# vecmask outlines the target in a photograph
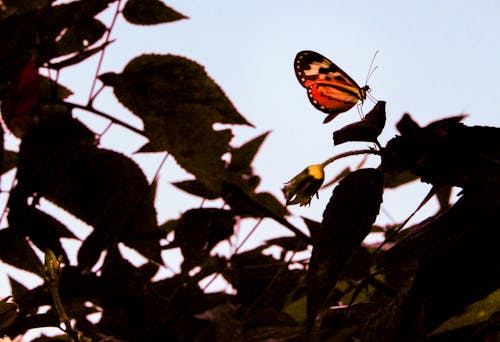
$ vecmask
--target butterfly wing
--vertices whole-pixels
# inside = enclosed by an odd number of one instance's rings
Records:
[[[366,98],[366,92],[368,86],[361,88],[352,78],[336,65],[328,59],[320,54],[312,51],[302,51],[297,54],[294,62],[295,72],[299,82],[307,89],[309,98],[312,104],[319,110],[329,114],[325,122],[332,120],[337,115],[350,109],[359,101],[364,101]]]

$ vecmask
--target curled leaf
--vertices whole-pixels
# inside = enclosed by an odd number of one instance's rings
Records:
[[[362,141],[373,142],[377,143],[377,138],[381,133],[385,125],[386,120],[385,103],[384,101],[378,101],[374,108],[359,122],[354,123],[334,132],[333,135],[334,145],[338,145],[345,142]]]

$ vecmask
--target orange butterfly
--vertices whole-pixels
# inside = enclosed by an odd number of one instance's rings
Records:
[[[312,51],[302,51],[297,54],[294,62],[295,72],[299,81],[307,90],[310,101],[319,110],[328,114],[323,123],[327,123],[336,117],[337,115],[346,111],[353,107],[359,101],[363,102],[366,98],[367,91],[370,89],[368,85],[361,87],[346,73],[336,65],[328,59],[320,54]]]

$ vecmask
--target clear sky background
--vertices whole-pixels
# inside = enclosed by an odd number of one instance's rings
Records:
[[[112,34],[116,40],[107,50],[102,71],[120,71],[134,57],[143,53],[170,53],[185,56],[205,66],[207,72],[224,90],[237,108],[256,128],[234,128],[236,146],[258,135],[271,130],[254,163],[255,170],[263,179],[258,191],[270,191],[283,201],[282,185],[308,165],[318,163],[343,151],[364,148],[366,144],[346,144],[333,148],[332,132],[360,118],[355,108],[339,116],[327,125],[321,124],[325,116],[311,105],[304,89],[295,78],[292,61],[299,50],[313,50],[323,54],[337,64],[363,87],[374,52],[379,51],[375,63],[378,67],[369,81],[373,96],[387,102],[387,125],[380,140],[383,145],[396,134],[393,126],[407,111],[422,125],[444,117],[464,113],[470,115],[464,122],[468,125],[500,126],[500,2],[495,0],[465,1],[302,1],[294,0],[208,1],[204,0],[186,1],[177,0],[165,2],[190,19],[158,26],[140,27],[119,21]],[[158,192],[158,222],[177,217],[185,210],[199,205],[201,201],[175,189],[170,183],[189,178],[171,158],[162,170]],[[397,221],[402,221],[416,208],[430,187],[415,183],[400,190],[387,192],[384,196],[384,209]],[[97,60],[93,59],[61,74],[61,82],[74,91],[73,102],[86,103]],[[114,126],[102,139],[102,146],[129,154],[137,150],[145,141],[130,139],[130,131]],[[292,222],[303,228],[300,215],[320,221],[322,212],[331,194],[330,188],[320,192],[320,200],[314,199],[309,208],[292,207]],[[140,128],[142,123],[114,100],[108,89],[96,102],[96,107]],[[151,180],[162,156],[134,155]],[[267,222],[255,234],[257,240],[289,232],[272,222]],[[91,115],[81,113],[78,117],[97,132],[102,131],[108,122]],[[361,159],[354,157],[327,168],[326,179],[332,178],[347,165],[356,165]],[[437,204],[431,203],[416,217],[421,219],[433,214]],[[381,213],[377,223],[391,223],[392,219]],[[0,295],[6,295],[6,288],[4,280],[0,285]],[[365,114],[374,104],[367,100],[364,107]],[[378,166],[378,159],[374,156],[367,165]],[[109,23],[110,13],[100,16]],[[249,228],[242,225],[242,233]]]

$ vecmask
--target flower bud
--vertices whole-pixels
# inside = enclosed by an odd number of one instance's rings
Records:
[[[324,172],[322,164],[316,164],[308,167],[284,185],[283,191],[285,195],[287,205],[300,204],[301,207],[309,204],[312,198],[319,190],[324,180]]]

